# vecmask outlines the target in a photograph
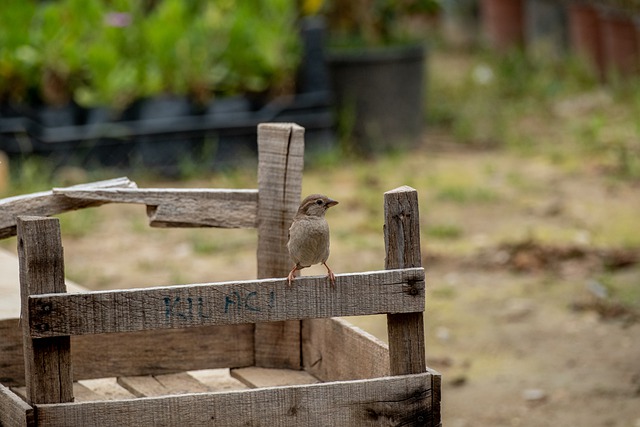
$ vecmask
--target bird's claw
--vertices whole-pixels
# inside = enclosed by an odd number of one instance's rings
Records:
[[[329,279],[330,285],[331,288],[335,288],[335,275],[329,267],[325,264],[324,264],[327,269],[327,278]]]

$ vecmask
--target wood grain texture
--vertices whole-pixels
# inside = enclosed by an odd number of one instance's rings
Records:
[[[28,297],[34,293],[65,293],[64,266],[59,220],[55,218],[31,217],[17,217],[17,223],[19,263],[20,267],[21,309],[27,397],[28,403],[52,403],[73,401],[72,372],[71,364],[70,337],[66,336],[33,340],[29,334],[30,312],[28,308]]]
[[[228,326],[209,326],[198,328],[147,331],[101,335],[88,335],[71,337],[71,358],[73,365],[74,381],[115,376],[150,375],[166,374],[189,370],[252,366],[254,361],[253,325],[230,325]],[[22,335],[17,319],[0,321],[0,383],[13,387],[25,385],[24,362],[22,344]]]
[[[231,376],[230,373],[230,369],[207,369],[205,370],[189,371],[188,373],[200,382],[204,384],[212,391],[221,391],[242,390],[247,389],[247,386]]]
[[[185,372],[153,376],[141,376],[119,377],[117,383],[121,386],[137,397],[147,397],[169,395],[193,393],[201,393],[210,391],[208,387],[197,380]]]
[[[22,333],[22,329],[19,323],[19,319],[7,319],[5,320],[0,320],[0,383],[10,387],[25,386],[23,340]]]
[[[31,337],[38,338],[59,336],[141,331],[146,330],[183,328],[199,326],[242,324],[296,319],[410,312],[421,311],[424,307],[424,272],[421,268],[336,275],[335,289],[328,286],[325,276],[309,276],[296,279],[295,285],[289,287],[285,279],[268,279],[209,284],[187,285],[64,294],[33,295],[29,297],[29,324]]]
[[[73,386],[74,402],[92,401],[99,400],[104,400],[104,398],[97,393],[90,389],[84,385],[74,381]],[[26,400],[26,387],[16,387],[11,390],[22,398]]]
[[[256,388],[280,386],[292,385],[313,384],[320,382],[318,379],[304,370],[277,369],[271,368],[254,367],[239,368],[231,370],[231,376],[251,388]]]
[[[384,209],[385,215],[384,234],[386,253],[385,268],[390,269],[421,267],[420,230],[418,199],[418,192],[410,187],[403,186],[384,194]],[[400,375],[425,372],[426,367],[423,314],[424,308],[411,313],[405,314],[389,314],[387,318],[391,375]]]
[[[328,319],[310,319],[302,321],[302,346],[304,369],[313,375],[324,381],[352,380],[382,377],[389,375],[389,357],[388,348],[386,344],[368,333],[352,325],[347,320],[336,318]]]
[[[100,396],[100,400],[119,400],[134,399],[136,397],[117,383],[117,377],[110,377],[108,378],[103,378],[86,380],[80,381],[84,386]]]
[[[102,205],[104,203],[99,201],[72,199],[60,194],[56,194],[52,191],[45,191],[36,193],[0,199],[0,239],[10,237],[16,235],[16,218],[21,215],[44,216],[49,216],[78,209]],[[126,178],[118,178],[109,180],[83,184],[68,188],[88,190],[93,190],[107,188],[128,188],[135,187],[135,183]]]
[[[271,426],[275,427],[294,426],[324,427],[328,425],[339,426],[433,426],[430,411],[433,377],[429,372],[415,375],[391,377],[378,379],[283,387],[266,388],[219,393],[206,393],[131,400],[77,403],[38,406],[38,426],[82,425],[155,426],[215,426],[220,427],[244,425],[251,426]]]
[[[54,194],[64,196],[74,200],[92,201],[102,203],[127,203],[148,205],[147,213],[152,227],[206,227],[229,228],[256,228],[258,190],[249,189],[245,190],[215,189],[160,189],[114,188],[101,190],[97,189],[66,188],[53,190]]]
[[[35,425],[35,416],[33,408],[7,387],[0,383],[0,426],[7,427],[25,427]]]
[[[258,224],[257,278],[286,277],[292,264],[286,246],[288,239],[288,230],[301,199],[302,177],[304,162],[304,128],[294,124],[280,123],[258,125],[258,186],[259,194],[257,226]],[[300,321],[289,321],[270,324],[257,324],[255,334],[256,365],[264,367],[299,369],[301,365],[300,344]]]

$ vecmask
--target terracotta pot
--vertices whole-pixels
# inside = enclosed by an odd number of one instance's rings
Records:
[[[501,51],[505,51],[522,46],[524,38],[524,11],[523,0],[482,0],[481,5],[481,15],[483,32],[490,46]]]
[[[584,58],[594,70],[600,78],[604,78],[605,70],[600,23],[598,12],[594,6],[589,2],[579,1],[573,1],[568,4],[568,15],[570,42],[571,50],[578,55]]]
[[[636,28],[632,17],[619,11],[606,8],[599,9],[600,26],[602,38],[603,54],[606,73],[610,75],[617,75],[626,76],[636,74],[640,69],[640,50]]]

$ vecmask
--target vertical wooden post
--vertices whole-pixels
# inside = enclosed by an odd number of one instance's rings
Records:
[[[21,300],[21,321],[23,334],[27,403],[34,404],[73,402],[73,382],[70,352],[70,336],[63,337],[32,339],[29,332],[29,316],[28,297],[33,294],[56,293],[66,292],[64,277],[64,265],[59,222],[58,218],[32,217],[18,217],[17,222],[18,245],[20,274]],[[55,306],[48,309],[55,310]]]
[[[304,163],[304,128],[294,124],[271,123],[258,125],[258,150],[259,154],[258,177],[259,200],[258,205],[258,241],[257,258],[258,278],[286,277],[292,265],[286,246],[288,239],[288,230],[301,200],[302,174]],[[301,369],[300,320],[255,325],[255,366]]]
[[[420,233],[418,201],[418,195],[416,190],[406,185],[384,193],[384,206],[385,218],[384,233],[386,254],[385,269],[391,269],[421,267]],[[421,373],[426,370],[423,312],[402,314],[387,314],[390,363],[390,375],[397,375]]]

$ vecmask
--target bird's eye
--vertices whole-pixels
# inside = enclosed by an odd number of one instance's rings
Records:
[[[316,201],[316,204],[321,206],[322,204],[323,206],[323,201],[319,199]]]

